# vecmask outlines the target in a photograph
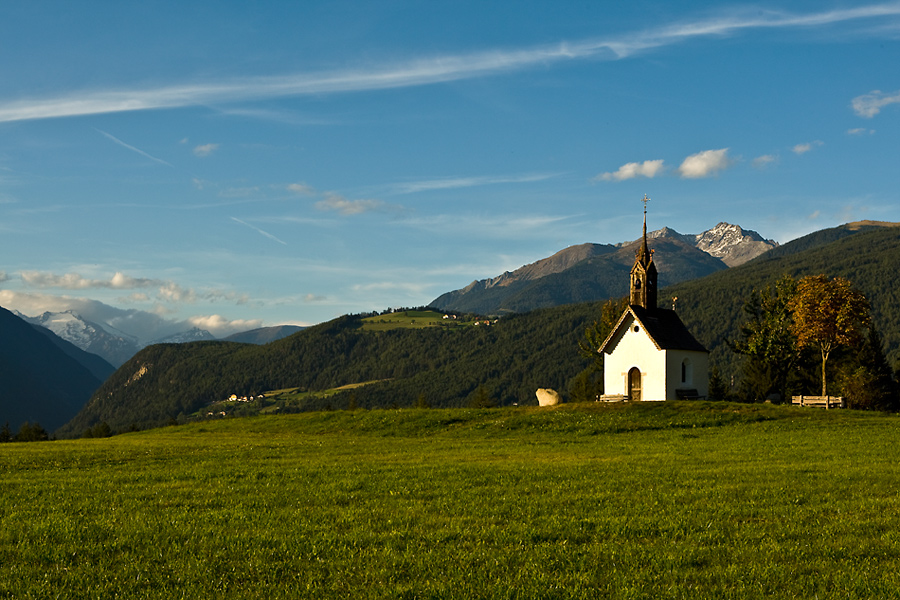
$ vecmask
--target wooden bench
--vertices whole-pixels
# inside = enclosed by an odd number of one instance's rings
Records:
[[[846,404],[843,397],[821,396],[809,396],[802,395],[798,396],[792,396],[792,404],[801,406],[818,407],[827,409],[832,408],[846,408]]]
[[[623,402],[631,400],[627,395],[615,394],[611,394],[609,395],[602,395],[598,397],[598,401],[603,402]]]
[[[699,394],[698,390],[694,389],[675,389],[676,399],[683,400],[698,400],[706,398],[700,395]]]

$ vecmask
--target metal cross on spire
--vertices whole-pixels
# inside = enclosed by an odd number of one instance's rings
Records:
[[[644,206],[644,213],[646,216],[647,210],[647,203],[650,199],[645,193],[641,201],[643,202]]]

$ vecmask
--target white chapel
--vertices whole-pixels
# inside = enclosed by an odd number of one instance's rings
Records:
[[[630,274],[630,298],[628,306],[612,331],[598,351],[604,354],[604,401],[661,401],[685,398],[705,398],[708,394],[708,350],[691,335],[674,310],[657,308],[657,270],[647,242],[646,207],[648,197],[644,196],[643,238]]]

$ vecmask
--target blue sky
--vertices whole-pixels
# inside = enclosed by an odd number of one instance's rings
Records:
[[[0,211],[0,306],[27,314],[72,309],[146,339],[194,324],[219,335],[263,325],[316,323],[347,313],[420,305],[474,280],[498,275],[580,242],[615,243],[639,237],[643,194],[650,195],[648,226],[697,234],[725,220],[783,243],[808,232],[860,219],[900,221],[900,3],[799,2],[750,4],[693,3],[689,11],[664,2],[306,2],[34,2],[5,4],[0,23]]]

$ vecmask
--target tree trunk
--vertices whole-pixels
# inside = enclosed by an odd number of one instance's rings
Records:
[[[828,357],[829,353],[824,347],[822,350],[822,367],[821,372],[822,392],[822,396],[826,398],[826,402],[827,404],[826,385],[826,364]]]

